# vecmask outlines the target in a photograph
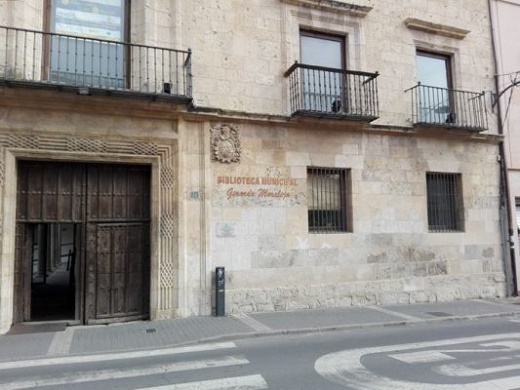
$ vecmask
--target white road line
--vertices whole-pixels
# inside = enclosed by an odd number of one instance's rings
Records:
[[[224,343],[200,344],[191,346],[171,348],[151,350],[114,353],[101,354],[97,355],[77,356],[70,356],[18,361],[0,362],[0,370],[4,370],[17,368],[36,367],[55,365],[95,362],[142,358],[158,356],[173,355],[187,353],[208,351],[215,350],[236,348],[235,344],[231,342],[222,342]]]
[[[139,390],[227,390],[225,389],[234,390],[254,390],[269,389],[267,384],[261,375],[251,375],[249,376],[233,377],[221,379],[201,381],[155,387],[144,388]]]
[[[418,351],[420,352],[402,353],[387,355],[390,357],[408,364],[429,363],[450,360],[456,359],[440,351]]]
[[[520,340],[501,340],[503,341],[488,343],[480,343],[479,345],[488,348],[482,349],[475,348],[471,349],[444,349],[441,351],[434,351],[430,350],[407,353],[399,353],[388,355],[390,357],[408,364],[432,363],[442,361],[454,360],[454,357],[447,355],[449,353],[459,353],[463,352],[470,353],[493,352],[512,351],[516,351],[520,350]],[[494,347],[498,347],[495,350],[489,349]]]
[[[71,348],[72,341],[74,334],[74,328],[68,327],[62,332],[56,332],[56,333],[52,341],[47,353],[48,356],[67,355],[70,351],[70,346]]]
[[[520,369],[520,364],[516,364],[500,366],[496,367],[483,368],[477,369],[471,368],[461,364],[450,364],[448,365],[442,365],[438,367],[434,368],[434,371],[446,376],[457,377],[466,377],[498,373],[503,372]]]
[[[257,331],[272,331],[272,328],[269,327],[245,314],[236,314],[232,316]]]
[[[470,300],[480,304],[483,303],[500,307],[505,310],[506,309],[509,307],[511,307],[511,304],[507,302],[500,302],[490,301],[483,299],[472,299]]]
[[[0,385],[0,390],[16,390],[35,387],[54,386],[83,383],[95,381],[122,379],[151,375],[164,374],[168,373],[211,368],[231,366],[249,364],[248,360],[242,357],[225,356],[221,358],[179,362],[175,363],[155,365],[144,368],[125,370],[116,369],[112,370],[103,370],[68,373],[55,378],[43,378],[32,380],[25,380],[3,384]]]
[[[375,306],[366,306],[366,308],[368,308],[387,314],[405,319],[411,321],[419,321],[423,320],[421,318],[402,313],[382,308],[383,307]]]
[[[497,335],[473,337],[396,345],[340,351],[323,356],[315,362],[315,370],[326,379],[344,386],[358,390],[386,390],[390,389],[409,390],[451,390],[455,388],[459,390],[512,390],[518,388],[520,378],[515,371],[514,376],[488,380],[479,380],[478,375],[473,382],[464,384],[440,384],[413,382],[406,380],[400,380],[381,376],[367,369],[361,362],[362,356],[383,353],[396,355],[409,350],[432,348],[437,350],[441,347],[447,347],[439,352],[453,351],[468,351],[466,343],[475,343],[480,346],[489,345],[491,348],[496,345],[502,345],[516,339],[520,339],[520,333],[510,333]],[[460,350],[455,347],[461,345]],[[449,375],[443,378],[450,379]],[[493,351],[493,348],[486,351]],[[510,364],[508,369],[512,368]]]
[[[485,347],[493,347],[506,348],[511,351],[520,351],[520,340],[502,340],[502,341],[490,343],[481,343],[480,345],[484,346]]]

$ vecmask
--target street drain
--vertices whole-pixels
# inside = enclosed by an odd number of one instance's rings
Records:
[[[448,317],[452,316],[452,314],[441,312],[426,312],[426,314],[431,315],[437,317]]]
[[[150,329],[146,329],[146,333],[156,333],[156,329],[154,328],[148,328]]]

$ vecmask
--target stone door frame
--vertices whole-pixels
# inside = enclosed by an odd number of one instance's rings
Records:
[[[173,139],[163,140],[159,143],[146,141],[134,138],[127,140],[98,139],[100,137],[80,137],[76,136],[21,134],[0,134],[0,217],[0,334],[8,331],[13,321],[16,212],[16,163],[18,159],[31,160],[96,163],[146,164],[151,166],[151,200],[150,249],[150,320],[170,318],[177,315],[178,305],[178,274],[179,262],[177,256],[179,244],[178,239],[178,219],[177,170],[175,164],[177,140]]]

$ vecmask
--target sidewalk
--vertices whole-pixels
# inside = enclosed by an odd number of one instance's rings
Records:
[[[149,349],[203,342],[211,342],[266,335],[318,332],[372,327],[393,326],[494,317],[517,317],[520,321],[520,298],[515,298],[496,300],[472,300],[436,303],[384,306],[351,307],[339,309],[304,310],[289,312],[259,313],[222,317],[194,317],[150,322],[146,321],[109,325],[66,327],[64,323],[51,323],[39,325],[20,324],[16,326],[6,335],[0,336],[0,361],[121,351],[140,349]]]

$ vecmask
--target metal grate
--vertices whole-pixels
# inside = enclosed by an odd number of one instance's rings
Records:
[[[309,232],[317,233],[348,232],[347,219],[347,198],[346,191],[348,170],[331,168],[309,167],[307,171],[307,189],[308,211],[308,218]]]
[[[448,313],[442,312],[426,312],[426,314],[437,317],[450,317],[454,315]]]
[[[463,231],[463,214],[462,195],[461,174],[446,173],[430,172],[426,174],[427,188],[428,227],[430,232],[442,232]]]

